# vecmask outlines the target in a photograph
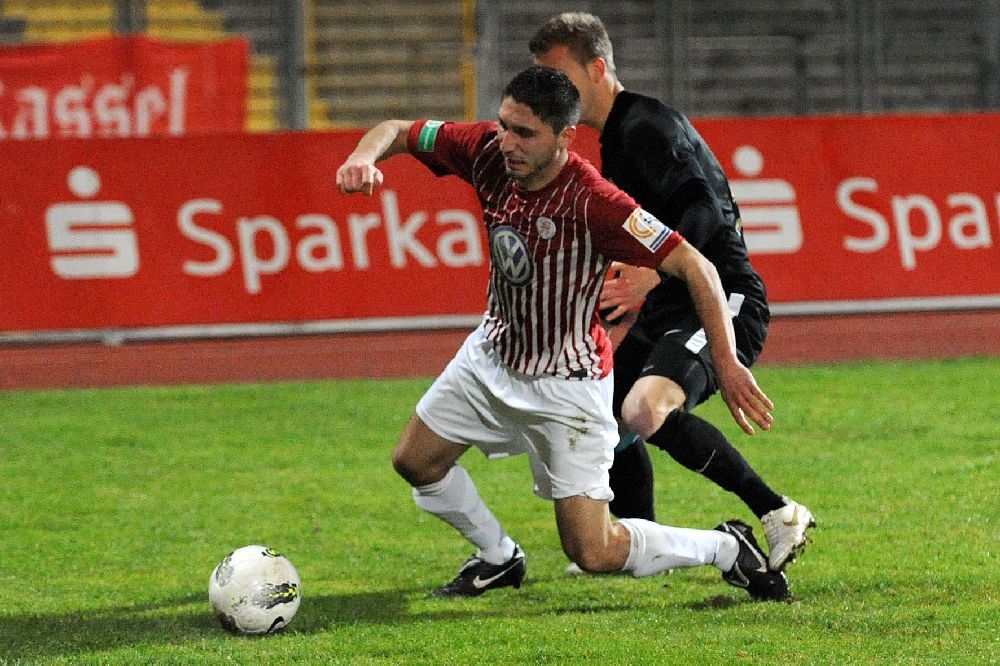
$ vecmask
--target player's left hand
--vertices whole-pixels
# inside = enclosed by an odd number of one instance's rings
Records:
[[[773,422],[773,416],[771,412],[774,408],[774,404],[758,385],[751,371],[739,362],[735,360],[724,368],[717,368],[721,394],[737,424],[749,435],[753,435],[755,431],[751,422],[756,424],[764,431],[769,430]]]

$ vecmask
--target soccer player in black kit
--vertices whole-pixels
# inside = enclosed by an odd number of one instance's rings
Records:
[[[614,410],[625,431],[611,470],[611,486],[615,494],[610,510],[618,517],[654,518],[652,465],[642,440],[657,446],[685,466],[740,497],[764,525],[771,569],[780,571],[806,546],[806,530],[816,524],[808,508],[772,490],[718,428],[689,411],[718,391],[721,383],[707,350],[701,324],[683,283],[644,269],[618,265],[618,275],[609,274],[601,301],[611,321],[645,298],[634,323],[615,352]],[[651,97],[626,91],[616,77],[611,43],[601,19],[584,12],[569,12],[552,17],[534,35],[528,45],[537,63],[563,70],[581,92],[581,123],[594,127],[600,134],[602,174],[631,195],[648,211],[677,229],[716,266],[729,299],[740,362],[750,366],[762,351],[770,315],[763,281],[750,262],[739,224],[739,213],[723,171],[713,153],[683,114]],[[732,413],[745,432],[753,434],[753,427],[740,413]]]

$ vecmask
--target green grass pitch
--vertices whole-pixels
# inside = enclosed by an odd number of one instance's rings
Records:
[[[708,566],[640,580],[620,576],[567,578],[549,503],[534,498],[524,458],[487,462],[475,450],[463,458],[488,503],[529,556],[527,585],[461,601],[425,599],[425,592],[449,579],[472,549],[448,527],[415,508],[407,486],[389,467],[390,449],[429,379],[11,392],[0,395],[0,664],[293,664],[531,664],[977,664],[1000,663],[1000,358],[973,359],[758,368],[758,380],[777,404],[773,431],[750,438],[740,434],[717,397],[698,411],[721,426],[774,488],[810,506],[819,522],[808,550],[789,570],[795,603],[755,604]],[[222,631],[207,607],[207,580],[216,562],[234,547],[259,542],[280,550],[293,560],[303,581],[303,604],[286,632],[260,639],[236,638]],[[659,520],[674,525],[709,528],[733,516],[760,526],[741,502],[654,450]]]

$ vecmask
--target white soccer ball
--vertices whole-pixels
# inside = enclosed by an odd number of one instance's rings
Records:
[[[209,602],[215,614],[224,628],[234,633],[253,635],[274,633],[287,625],[297,612],[301,601],[301,584],[296,569],[288,558],[272,549],[261,545],[250,545],[235,550],[226,556],[214,569],[209,580]]]

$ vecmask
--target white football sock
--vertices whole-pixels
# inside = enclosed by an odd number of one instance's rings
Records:
[[[479,549],[477,553],[483,560],[492,564],[502,564],[513,556],[515,544],[505,533],[499,522],[484,503],[467,471],[459,465],[454,465],[440,482],[413,488],[413,497],[418,506],[451,525]]]
[[[620,523],[628,529],[631,535],[630,553],[622,570],[638,578],[652,575],[674,568],[684,568],[711,564],[723,571],[731,570],[738,554],[738,545],[735,538],[719,531],[672,527],[641,519],[621,519]]]

